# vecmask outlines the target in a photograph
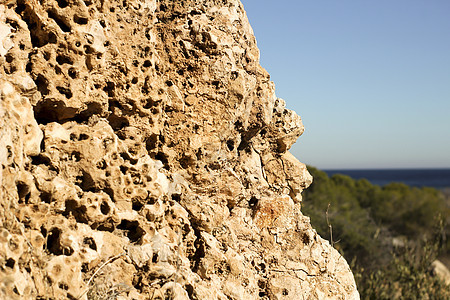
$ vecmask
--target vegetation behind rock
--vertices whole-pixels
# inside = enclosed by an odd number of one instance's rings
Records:
[[[311,222],[320,235],[329,240],[351,264],[362,299],[449,299],[450,289],[436,277],[430,276],[430,265],[439,255],[444,261],[450,252],[450,244],[446,237],[450,234],[448,197],[436,189],[425,187],[421,188],[411,187],[401,183],[391,183],[382,187],[372,184],[366,179],[355,180],[346,175],[336,174],[330,177],[324,172],[312,167],[307,167],[314,178],[314,182],[303,194],[303,211],[311,218]]]

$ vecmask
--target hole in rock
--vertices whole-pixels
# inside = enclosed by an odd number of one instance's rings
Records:
[[[239,131],[243,128],[243,125],[241,121],[239,120],[235,122],[234,125],[235,129]]]
[[[139,225],[139,222],[137,221],[122,220],[120,224],[117,227],[117,229],[124,230],[126,235],[130,240],[133,243],[137,242],[144,236],[145,232]]]
[[[25,6],[23,1],[18,1],[17,5],[15,9],[15,12],[18,14],[22,13],[26,8],[26,6]]]
[[[72,98],[73,95],[70,89],[68,88],[63,87],[59,86],[57,86],[56,89],[68,99]]]
[[[86,215],[86,211],[87,211],[86,207],[82,205],[80,206],[78,202],[76,200],[70,199],[65,202],[65,210],[63,213],[64,216],[67,217],[71,215],[80,223],[84,223],[87,224],[88,220]]]
[[[157,262],[158,258],[158,254],[156,253],[154,253],[152,257],[152,262],[155,263]]]
[[[306,245],[308,245],[311,241],[311,240],[309,236],[305,231],[304,233],[303,233],[301,238],[303,243]]]
[[[145,141],[146,145],[147,152],[148,151],[150,151],[156,148],[158,140],[158,135],[154,134],[153,134],[148,137],[147,137]]]
[[[186,236],[191,230],[189,225],[188,224],[184,224],[182,229],[183,235],[184,236]]]
[[[11,268],[11,269],[14,268],[15,262],[16,261],[12,258],[10,258],[6,260],[5,266]]]
[[[24,203],[28,204],[28,201],[31,195],[30,187],[25,183],[21,181],[18,181],[16,185],[19,198],[19,203]]]
[[[43,226],[41,226],[40,229],[40,231],[43,236],[43,237],[47,237],[47,229]]]
[[[73,151],[75,152],[72,152],[70,156],[73,161],[78,162],[81,160],[81,153],[77,151]]]
[[[70,24],[66,24],[66,20],[65,20],[60,16],[57,14],[56,10],[51,10],[47,11],[49,17],[53,19],[55,19],[54,20],[63,32],[70,32],[71,30]]]
[[[194,228],[196,239],[194,243],[195,251],[193,254],[189,255],[189,260],[194,263],[192,263],[192,271],[196,273],[199,269],[202,258],[205,257],[205,244],[201,236],[200,231],[199,231]]]
[[[77,108],[67,107],[63,101],[55,100],[51,98],[44,98],[41,102],[37,103],[34,109],[34,113],[36,121],[40,124],[46,124],[52,122],[59,122],[63,119],[60,118],[69,119],[74,116]]]
[[[114,94],[115,84],[112,82],[107,82],[107,84],[103,89],[108,95],[108,97],[114,97],[115,93]]]
[[[81,272],[86,273],[90,270],[89,265],[89,263],[82,263],[81,268]]]
[[[88,246],[89,246],[89,248],[95,251],[97,250],[97,247],[95,242],[93,238],[91,237],[86,237],[83,239],[83,243]]]
[[[19,1],[15,11],[22,16],[22,18],[27,24],[30,31],[30,35],[31,41],[33,47],[41,47],[47,44],[49,42],[45,38],[46,36],[44,31],[42,30],[43,26],[40,21],[38,16],[34,12],[27,8],[27,6],[23,3],[26,1]]]
[[[64,8],[68,6],[68,4],[67,0],[57,0],[58,5],[60,8]]]
[[[121,173],[125,175],[128,170],[128,167],[126,166],[121,165],[119,168],[121,172]]]
[[[18,22],[12,19],[8,18],[6,20],[6,24],[10,25],[15,31],[19,30],[20,28],[19,24],[17,23]]]
[[[134,165],[138,162],[138,160],[133,158],[126,152],[121,152],[120,155],[124,160],[126,160],[130,161],[131,164]]]
[[[69,288],[67,284],[63,282],[60,282],[58,285],[59,288],[63,290],[68,290],[68,288]]]
[[[110,207],[106,201],[103,201],[100,206],[100,210],[102,214],[107,215],[110,211],[111,210]]]
[[[95,192],[96,190],[95,182],[94,181],[90,174],[84,171],[82,171],[82,174],[76,177],[75,182],[75,184],[79,186],[83,191],[87,192],[92,191],[90,192]]]
[[[177,202],[179,202],[181,199],[181,194],[172,194],[171,197],[171,199]]]
[[[144,108],[149,109],[157,105],[158,103],[159,102],[155,101],[151,98],[147,98],[145,104],[144,103]]]
[[[240,151],[245,150],[243,149],[248,149],[249,141],[244,139],[242,140],[241,141],[237,149]]]
[[[258,280],[258,284],[257,282],[259,288],[261,289],[265,289],[266,287],[266,282],[262,280]]]
[[[88,45],[84,45],[83,49],[84,47],[85,54],[89,54],[93,53],[93,49]]]
[[[114,192],[112,188],[108,186],[109,187],[106,187],[102,190],[107,194],[108,194],[112,202],[113,201],[114,203],[115,199],[114,196]]]
[[[12,74],[17,71],[17,68],[13,65],[6,66],[5,64],[4,69],[7,75],[8,74]]]
[[[97,114],[101,114],[103,110],[102,104],[95,102],[89,102],[91,103],[87,103],[87,108],[75,116],[74,120],[80,123],[88,121],[91,116]]]
[[[259,200],[255,197],[251,197],[251,198],[248,203],[250,208],[253,208],[257,206]]]
[[[132,209],[136,211],[140,211],[144,205],[140,200],[141,199],[135,198],[133,198],[132,201]]]
[[[46,52],[43,53],[44,59],[47,61],[49,61],[51,57],[51,53],[46,51]]]
[[[57,42],[57,35],[53,32],[49,32],[48,35],[48,42],[52,44],[56,44]]]
[[[72,65],[73,63],[73,59],[72,61],[71,57],[64,55],[57,55],[56,59],[57,63],[61,65],[65,64],[69,64]]]
[[[52,199],[52,194],[48,192],[42,191],[40,194],[41,201],[45,203],[50,203]]]
[[[263,272],[265,272],[266,268],[266,265],[263,263],[261,263],[258,265],[260,270]]]
[[[9,63],[11,63],[14,59],[13,55],[10,53],[9,53],[4,57],[6,58],[6,62]]]
[[[81,25],[84,25],[88,23],[88,18],[75,15],[74,16],[74,22]]]
[[[63,246],[61,243],[61,231],[59,228],[53,227],[48,234],[47,239],[47,250],[51,253],[55,255],[64,255],[69,256],[73,254],[73,249],[68,246]]]
[[[105,170],[107,168],[107,164],[105,160],[102,160],[98,162],[96,166],[98,169]]]
[[[70,68],[68,71],[68,75],[73,79],[77,78],[77,73],[75,68]]]
[[[39,154],[39,155],[31,157],[31,162],[32,164],[37,166],[40,165],[47,165],[47,166],[51,165],[51,163],[50,158],[41,154]]]
[[[220,86],[220,81],[212,81],[212,85],[215,86],[215,87],[217,90]]]
[[[157,160],[160,160],[163,164],[164,168],[168,170],[169,169],[168,160],[167,156],[162,152],[158,152],[156,155],[152,153],[151,157]]]
[[[147,68],[151,66],[151,64],[150,60],[145,60],[143,64],[143,67]]]
[[[183,169],[187,169],[190,165],[194,165],[195,163],[194,159],[190,156],[183,155],[179,161],[180,164]]]
[[[81,133],[78,139],[80,141],[87,140],[89,139],[89,135],[85,134],[86,133]]]
[[[94,224],[90,227],[95,230],[96,229],[100,231],[102,231],[113,232],[116,224],[114,222],[111,218],[108,218],[104,223],[103,221],[100,225],[96,224]]]
[[[150,197],[147,202],[148,204],[152,205],[156,203],[157,202],[157,198],[151,197]]]
[[[57,75],[61,75],[62,74],[62,70],[57,64],[55,67],[55,72]]]
[[[235,145],[234,140],[228,140],[227,142],[227,146],[230,151],[234,150]]]
[[[36,85],[39,92],[44,96],[49,94],[49,90],[48,88],[49,82],[43,75],[39,74],[36,79],[35,82]]]
[[[186,286],[185,284],[185,289],[188,294],[189,298],[190,299],[194,299],[194,288],[191,284],[187,284]]]

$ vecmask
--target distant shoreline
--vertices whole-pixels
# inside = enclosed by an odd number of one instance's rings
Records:
[[[381,186],[394,182],[404,183],[405,184],[412,187],[430,187],[442,190],[450,187],[450,168],[426,168],[421,169],[417,168],[405,169],[383,169],[332,169],[322,170],[332,177],[335,174],[343,174],[349,176],[354,179],[366,179],[373,184]]]
[[[400,168],[377,168],[373,167],[375,168],[327,168],[319,169],[326,172],[347,171],[401,171],[422,170],[450,170],[450,167],[444,167],[428,168],[430,167],[424,168],[406,168],[408,167]]]

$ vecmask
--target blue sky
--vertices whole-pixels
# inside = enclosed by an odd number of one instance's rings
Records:
[[[302,162],[324,169],[354,168],[431,168],[450,167],[450,0],[380,0],[374,1],[352,0],[305,1],[269,0],[242,0],[249,19],[256,36],[261,55],[261,65],[268,70],[276,86],[276,95],[287,101],[287,107],[294,110],[302,117],[306,130],[290,150]]]

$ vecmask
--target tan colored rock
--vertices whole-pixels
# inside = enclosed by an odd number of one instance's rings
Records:
[[[238,0],[178,1],[133,0],[127,1],[12,1],[0,5],[0,222],[0,299],[30,299],[39,297],[88,299],[114,297],[118,299],[258,299],[359,299],[354,279],[346,262],[329,243],[320,238],[300,210],[301,192],[313,181],[305,166],[287,151],[304,130],[300,117],[286,108],[283,100],[276,97],[274,84],[259,63],[259,51],[242,5]]]
[[[436,260],[432,262],[431,266],[432,274],[437,277],[441,280],[447,285],[450,285],[450,270],[441,262],[442,261]]]

